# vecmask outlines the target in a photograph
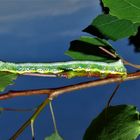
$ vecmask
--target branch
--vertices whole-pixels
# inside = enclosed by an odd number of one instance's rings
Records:
[[[26,127],[33,123],[40,113],[44,108],[51,100],[49,99],[53,99],[53,98],[66,92],[68,92],[80,89],[91,87],[101,85],[117,82],[122,82],[122,77],[117,77],[119,78],[109,78],[103,79],[92,81],[81,83],[73,85],[57,88],[50,89],[44,90],[36,90],[20,91],[11,91],[7,93],[0,95],[0,99],[6,99],[18,96],[26,96],[33,95],[44,94],[48,94],[49,96],[49,98],[46,98],[45,101],[40,104],[37,109],[29,119],[21,126],[18,130],[10,139],[10,140],[14,140],[23,132]],[[134,72],[136,73],[128,74],[128,76],[123,81],[138,79],[140,79],[140,72]]]
[[[98,86],[103,85],[109,84],[122,81],[122,80],[125,81],[131,80],[140,79],[140,72],[135,72],[133,73],[128,74],[126,78],[124,79],[121,78],[123,77],[117,77],[101,79],[96,80],[92,81],[85,82],[72,85],[56,88],[46,89],[32,90],[16,91],[10,91],[4,94],[1,94],[0,96],[0,100],[10,99],[11,98],[21,96],[22,96],[40,95],[41,94],[48,95],[50,99],[52,99],[64,93],[77,90],[86,88]]]

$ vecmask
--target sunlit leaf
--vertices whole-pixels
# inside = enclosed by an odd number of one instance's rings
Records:
[[[132,36],[130,35],[135,35],[137,32],[138,25],[137,24],[133,24],[131,21],[123,19],[118,19],[117,17],[109,15],[106,15],[102,14],[104,15],[100,15],[96,17],[93,21],[90,26],[85,29],[83,30],[86,32],[90,33],[99,37],[104,38],[101,36],[104,36],[105,37],[113,40],[117,40],[122,38]],[[97,30],[98,32],[98,35],[97,32],[96,33]],[[95,30],[96,28],[96,30],[95,32]],[[89,28],[90,27],[90,30]]]
[[[109,14],[110,13],[112,15],[116,16],[121,19],[125,19],[130,20],[135,23],[138,22],[140,23],[140,0],[103,0],[104,6],[109,8],[110,10]]]
[[[83,140],[135,140],[138,136],[140,133],[140,126],[139,113],[136,109],[136,107],[129,105],[117,105],[119,106],[114,106],[107,108],[109,109],[104,109],[102,113],[93,120],[90,125],[87,129],[85,134]]]
[[[58,133],[54,133],[50,136],[45,138],[45,140],[63,140],[63,139]]]
[[[95,38],[86,36],[82,36],[79,40],[75,40],[71,42],[70,47],[68,51],[65,53],[74,59],[79,60],[88,60],[95,61],[110,62],[118,60],[119,58],[118,54],[116,54],[116,52],[108,42],[104,40],[99,38]]]
[[[0,92],[4,91],[5,88],[9,85],[13,84],[13,79],[14,81],[17,77],[17,74],[10,73],[6,72],[0,72]]]

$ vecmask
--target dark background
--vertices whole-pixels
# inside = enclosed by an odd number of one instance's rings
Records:
[[[10,0],[0,0],[0,59],[4,61],[19,62],[44,62],[65,61],[72,60],[63,53],[69,48],[69,41],[79,38],[79,36],[87,34],[80,31],[89,25],[94,17],[101,13],[101,8],[98,0],[60,0],[59,2],[56,0]],[[81,140],[83,135],[91,120],[99,114],[105,106],[108,99],[116,85],[116,84],[102,86],[76,91],[62,95],[53,101],[53,104],[59,131],[65,140]],[[5,92],[10,89],[14,90],[35,89],[57,87],[76,83],[84,81],[93,80],[93,78],[75,78],[71,79],[57,78],[47,78],[35,77],[21,76],[15,81],[16,84],[7,88]],[[27,120],[32,113],[30,112],[23,113],[15,112],[3,112],[0,116],[0,140],[8,140],[11,135]],[[122,83],[121,87],[112,102],[112,105],[123,104],[132,104],[140,108],[139,80],[135,81],[130,81]],[[45,136],[50,135],[53,131],[53,126],[51,117],[48,106],[46,108],[35,122],[35,130],[36,140],[43,140]],[[21,108],[33,108],[40,104],[45,98],[45,96],[32,96],[30,97],[20,97],[3,101],[0,101],[0,107]],[[133,45],[130,46],[127,38],[116,42],[111,42],[117,51],[126,59],[135,63],[139,63],[140,57],[139,53],[134,53]],[[28,127],[17,140],[30,140],[31,138],[30,127]],[[135,69],[129,68],[129,71],[135,71]]]

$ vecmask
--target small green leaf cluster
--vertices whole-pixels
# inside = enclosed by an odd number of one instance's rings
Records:
[[[79,60],[90,60],[94,61],[111,62],[121,58],[116,52],[111,45],[107,40],[111,40],[116,41],[136,34],[138,30],[138,26],[140,26],[140,1],[138,0],[132,0],[134,1],[128,0],[123,1],[121,0],[102,0],[104,8],[102,9],[105,9],[105,7],[109,8],[109,13],[107,14],[102,14],[97,16],[88,27],[86,27],[83,31],[93,35],[93,37],[89,36],[80,37],[80,39],[75,40],[71,42],[69,50],[65,53],[74,59]],[[114,55],[109,55],[112,54]]]
[[[63,140],[63,139],[59,134],[55,132],[56,133],[54,133],[50,136],[45,138],[45,140]]]

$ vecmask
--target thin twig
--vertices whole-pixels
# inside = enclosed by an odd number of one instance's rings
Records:
[[[126,66],[127,65],[128,65],[134,68],[140,69],[140,65],[134,64],[123,59],[122,60]]]
[[[16,91],[9,91],[9,92],[4,94],[0,94],[0,100],[10,99],[11,98],[20,96],[24,96],[39,95],[43,94],[45,95],[49,95],[49,98],[52,99],[57,96],[65,93],[68,92],[82,89],[92,87],[103,85],[119,82],[123,80],[124,81],[139,79],[140,79],[140,72],[136,72],[128,74],[126,78],[124,79],[121,78],[123,77],[117,77],[101,79],[92,81],[84,82],[73,85],[66,86],[57,88],[47,89],[32,90]]]
[[[33,114],[20,128],[21,129],[17,129],[19,130],[9,139],[12,140],[16,140],[17,137],[23,132],[26,127],[30,125],[32,121],[33,121],[37,118],[40,113],[44,108],[50,101],[48,98],[44,100],[45,101],[41,103],[37,109]]]
[[[30,109],[26,109],[14,108],[0,108],[0,111],[9,111],[22,112],[26,112],[33,111],[37,108]]]
[[[27,96],[36,95],[43,94],[47,95],[48,93],[48,95],[52,93],[50,92],[53,92],[53,89],[45,89],[47,90],[43,89],[38,89],[40,90],[30,90],[16,91],[10,91],[6,93],[2,94],[0,94],[0,100],[3,100],[15,97],[22,96]]]
[[[22,75],[28,76],[32,76],[45,77],[57,77],[57,75],[53,74],[49,74],[37,73],[23,73]]]

